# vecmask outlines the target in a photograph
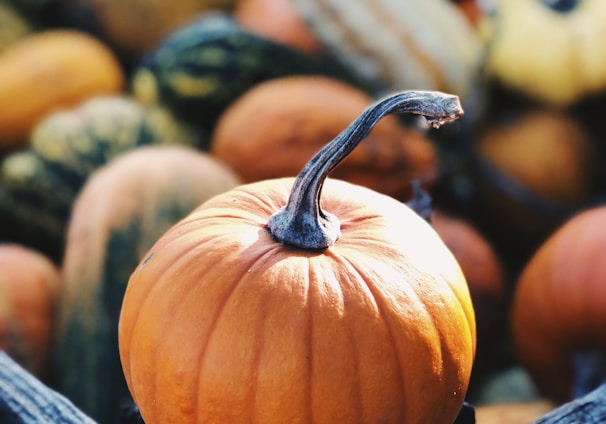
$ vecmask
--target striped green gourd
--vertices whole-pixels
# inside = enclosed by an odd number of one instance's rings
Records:
[[[328,56],[314,56],[254,34],[240,27],[229,14],[217,12],[207,14],[174,32],[168,37],[135,68],[132,79],[132,91],[135,97],[145,104],[162,103],[187,122],[212,131],[218,117],[229,104],[254,85],[269,79],[291,75],[303,74],[307,75],[314,74],[331,76],[348,82],[374,94],[377,90],[372,83],[361,80]]]
[[[58,263],[62,256],[66,224],[75,197],[91,173],[99,167],[124,152],[143,145],[164,144],[179,144],[199,146],[205,137],[175,120],[168,111],[158,108],[146,108],[130,96],[108,96],[94,98],[74,108],[53,113],[36,126],[27,149],[12,153],[3,158],[0,167],[0,239],[11,240],[39,249]]]

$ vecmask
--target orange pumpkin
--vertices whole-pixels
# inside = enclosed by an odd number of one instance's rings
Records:
[[[606,279],[606,263],[603,258],[606,244],[606,207],[602,206],[581,212],[566,221],[535,253],[523,270],[517,282],[511,313],[512,332],[515,350],[520,361],[527,369],[541,391],[558,402],[564,402],[578,396],[583,384],[588,379],[582,373],[594,374],[598,367],[588,370],[584,365],[594,365],[587,361],[577,361],[588,351],[606,352],[606,310],[603,305],[603,290]]]
[[[369,107],[355,122],[316,155],[297,177],[262,181],[237,187],[206,202],[162,235],[133,273],[126,289],[119,324],[119,347],[127,384],[146,424],[174,422],[185,423],[385,422],[402,423],[453,422],[463,405],[475,350],[475,323],[469,292],[459,265],[431,226],[403,203],[369,189],[326,176],[360,142],[376,122],[388,113],[407,112],[426,115],[433,125],[459,117],[461,112],[457,97],[431,92],[406,92],[393,95]]]
[[[336,136],[368,106],[372,103],[372,98],[358,88],[333,78],[321,76],[291,76],[271,80],[258,84],[249,90],[227,108],[220,117],[211,139],[211,153],[236,171],[246,183],[273,178],[294,176],[316,152]],[[429,137],[421,131],[403,125],[393,116],[387,116],[373,128],[355,151],[351,153],[333,173],[333,177],[361,185],[402,200],[407,200],[411,194],[410,183],[412,179],[432,180],[437,174],[438,163],[436,149]]]
[[[22,147],[28,144],[28,138],[33,127],[43,118],[57,110],[74,106],[97,95],[115,94],[124,90],[125,76],[118,59],[108,46],[91,36],[81,31],[64,29],[49,29],[30,34],[7,47],[0,56],[0,151]]]
[[[537,109],[520,114],[513,119],[494,123],[480,133],[477,144],[478,152],[484,159],[506,175],[523,185],[543,198],[558,205],[577,205],[587,197],[592,182],[592,161],[595,153],[592,144],[592,139],[584,128],[564,112]]]
[[[146,54],[150,53],[163,39],[182,26],[187,24],[193,17],[215,10],[230,11],[238,0],[181,0],[177,1],[159,0],[63,0],[73,10],[82,9],[82,14],[92,17],[103,36],[120,52],[136,61]]]
[[[0,350],[3,350],[24,368],[37,377],[43,379],[47,378],[54,323],[54,312],[55,296],[60,278],[59,270],[50,259],[38,252],[27,247],[10,243],[1,243],[0,248]]]
[[[546,109],[534,109],[510,115],[509,119],[500,119],[486,123],[478,132],[475,149],[476,159],[472,175],[476,188],[478,221],[514,262],[524,263],[544,239],[561,224],[570,213],[584,204],[596,192],[597,169],[596,164],[597,152],[594,140],[581,124],[562,111]]]

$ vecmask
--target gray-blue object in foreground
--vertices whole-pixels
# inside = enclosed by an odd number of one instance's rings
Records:
[[[65,397],[48,387],[18,364],[4,352],[0,350],[0,422],[4,424],[92,424],[96,423],[81,411],[70,401]]]
[[[535,421],[534,424],[593,424],[606,423],[606,383],[603,384],[587,394],[562,405]]]

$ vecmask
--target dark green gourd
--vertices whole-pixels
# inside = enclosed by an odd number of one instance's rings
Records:
[[[132,79],[132,89],[134,96],[144,103],[163,103],[178,116],[190,123],[211,130],[222,111],[234,100],[254,85],[266,80],[284,76],[302,74],[327,75],[346,81],[371,93],[376,93],[376,88],[369,82],[359,80],[348,70],[329,57],[310,55],[254,34],[238,26],[229,14],[217,12],[205,15],[173,33],[162,42],[156,50],[146,57],[135,70]]]
[[[119,96],[110,96],[91,99],[75,108],[54,113],[38,124],[34,131],[27,149],[12,153],[3,158],[0,167],[0,239],[11,240],[39,249],[56,261],[61,261],[65,229],[73,201],[89,175],[100,166],[126,151],[143,145],[164,144],[180,144],[198,146],[204,136],[175,120],[168,111],[158,108],[146,108],[131,97]]]

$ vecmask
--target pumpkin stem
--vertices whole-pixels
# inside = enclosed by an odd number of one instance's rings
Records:
[[[340,222],[337,217],[322,210],[320,206],[320,195],[323,184],[328,175],[369,133],[380,119],[391,113],[410,113],[424,116],[432,127],[437,128],[444,123],[457,119],[462,116],[463,111],[457,96],[435,91],[406,91],[385,98],[368,107],[360,116],[316,154],[306,165],[295,180],[286,206],[273,214],[268,220],[267,228],[274,239],[281,243],[306,250],[323,251],[336,242],[340,236]]]

